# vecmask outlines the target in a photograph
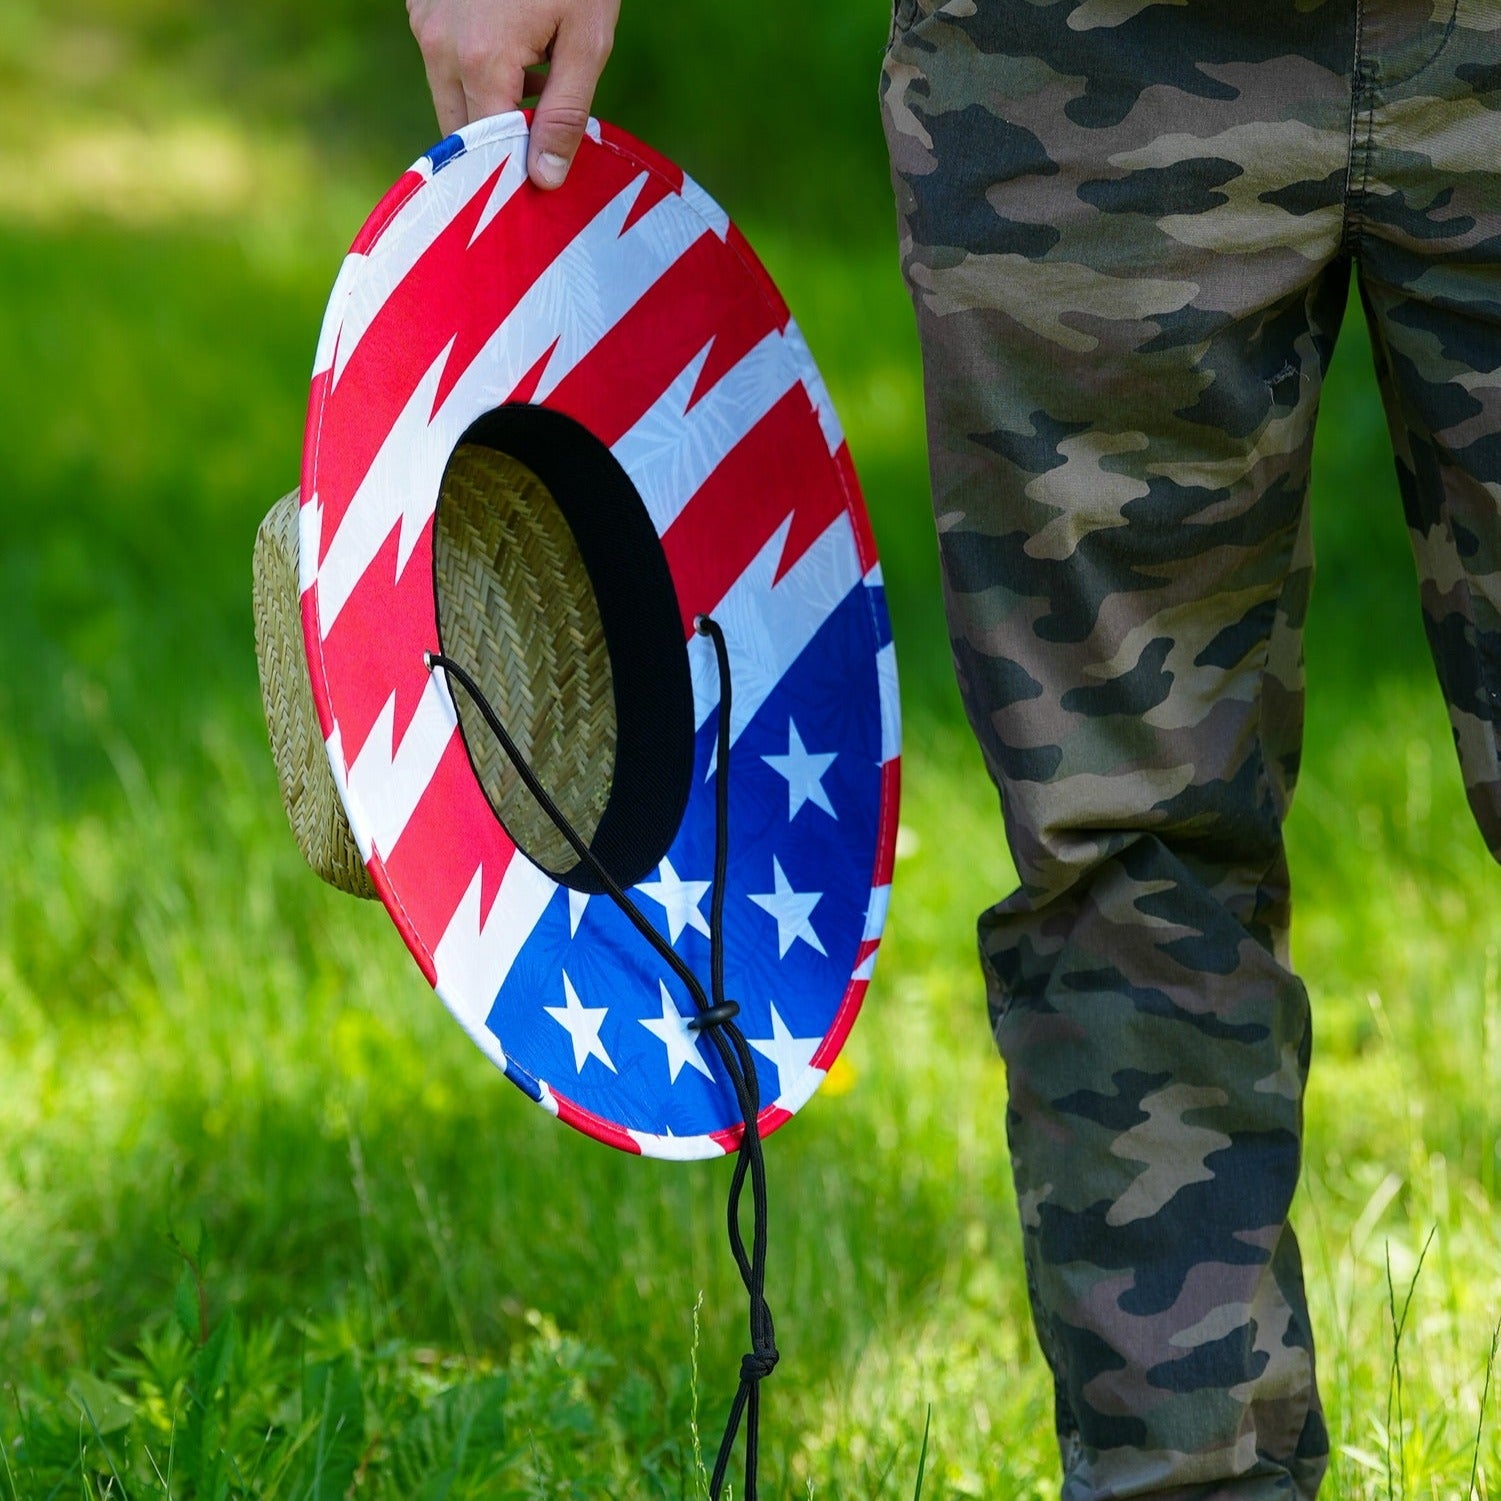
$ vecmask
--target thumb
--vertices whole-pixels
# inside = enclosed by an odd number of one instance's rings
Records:
[[[552,49],[550,69],[532,119],[528,167],[532,181],[542,188],[557,188],[564,181],[587,125],[592,97],[611,46],[610,35],[560,29]]]

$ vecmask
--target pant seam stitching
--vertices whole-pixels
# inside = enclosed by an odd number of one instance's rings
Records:
[[[1365,58],[1364,0],[1356,0],[1354,37],[1351,71],[1351,109],[1347,167],[1344,198],[1344,220],[1341,242],[1343,248],[1353,252],[1358,246],[1364,221],[1363,206],[1368,184],[1374,125],[1375,87],[1378,75],[1377,63]],[[1361,128],[1362,111],[1365,117],[1363,134]],[[1356,182],[1358,157],[1359,178]]]

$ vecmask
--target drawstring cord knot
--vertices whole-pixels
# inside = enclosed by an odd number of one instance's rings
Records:
[[[752,1383],[760,1381],[771,1374],[779,1360],[779,1353],[773,1344],[764,1351],[748,1353],[742,1357],[740,1375],[742,1383]]]

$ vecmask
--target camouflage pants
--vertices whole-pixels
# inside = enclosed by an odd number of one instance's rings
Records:
[[[1494,851],[1501,843],[1497,724],[1501,681],[1501,0],[898,0],[881,89],[908,276],[923,345],[934,497],[955,660],[967,707],[997,785],[1021,886],[979,922],[992,1019],[1009,1078],[1008,1130],[1036,1330],[1054,1375],[1065,1497],[1312,1498],[1327,1460],[1298,1248],[1287,1218],[1299,1171],[1302,1097],[1310,1052],[1308,1000],[1288,961],[1289,884],[1281,832],[1298,768],[1302,713],[1301,629],[1312,569],[1305,495],[1314,418],[1354,266],[1372,329],[1427,628],[1475,814]]]

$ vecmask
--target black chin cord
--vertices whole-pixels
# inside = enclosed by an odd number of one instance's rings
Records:
[[[629,921],[671,969],[689,993],[699,1013],[687,1025],[708,1035],[732,1084],[743,1123],[728,1199],[728,1229],[731,1248],[749,1297],[750,1351],[741,1360],[739,1388],[732,1404],[710,1483],[711,1501],[719,1500],[742,1416],[746,1424],[744,1501],[756,1501],[761,1380],[772,1372],[778,1360],[773,1320],[764,1296],[768,1221],[764,1158],[757,1123],[760,1107],[759,1083],[749,1046],[735,1020],[739,1007],[724,994],[723,908],[727,878],[731,688],[728,655],[722,628],[707,615],[699,615],[694,628],[713,642],[720,685],[717,745],[715,858],[710,924],[711,998],[697,977],[614,880],[543,787],[475,681],[463,667],[438,651],[424,655],[429,671],[438,668],[464,688],[507,755],[530,794]],[[753,1225],[749,1251],[741,1231],[740,1206],[747,1175],[752,1187]]]

